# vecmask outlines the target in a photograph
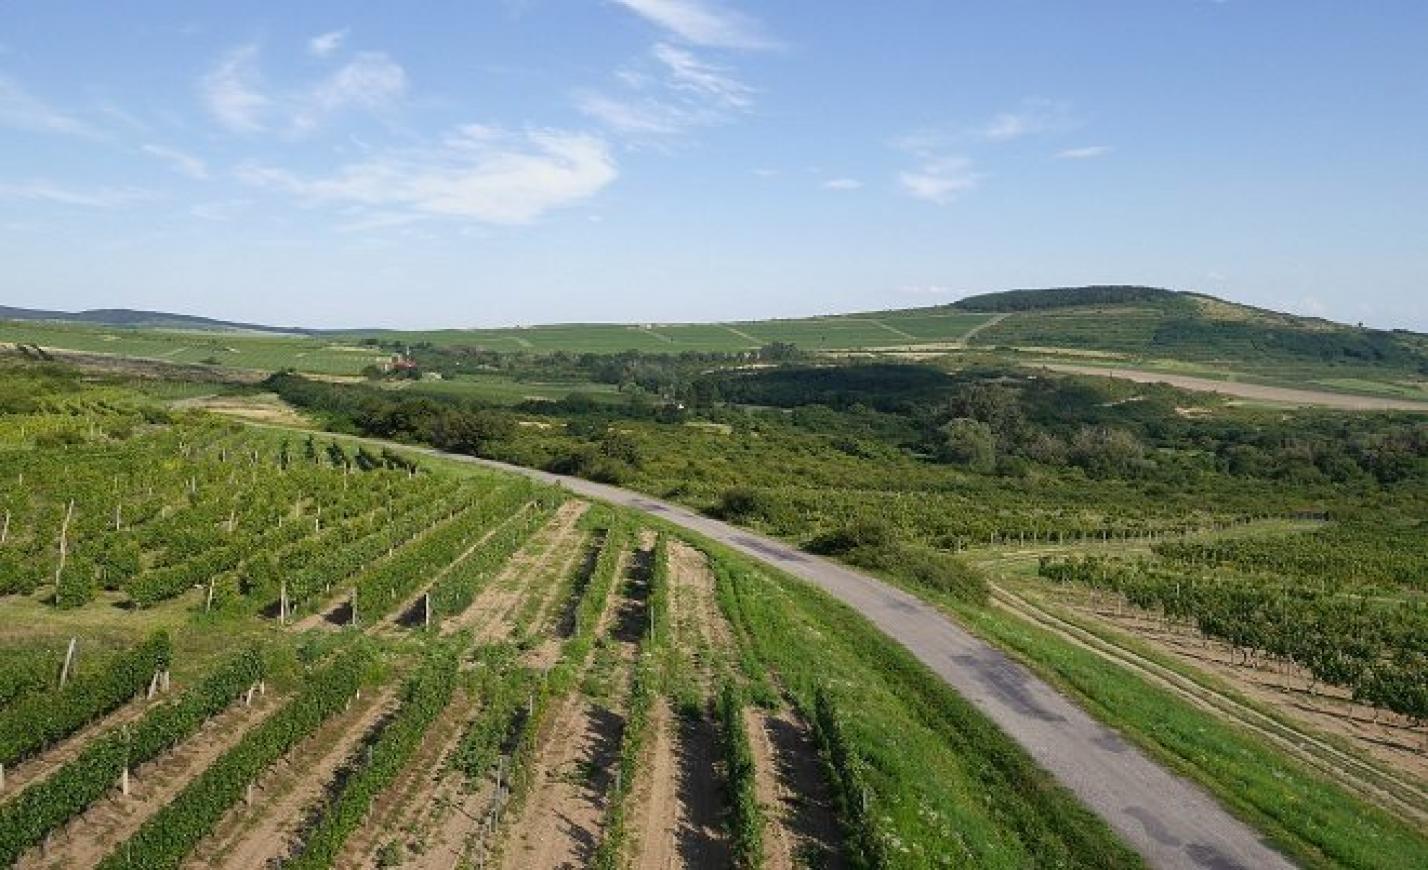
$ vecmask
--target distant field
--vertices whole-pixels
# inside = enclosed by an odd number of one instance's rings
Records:
[[[792,343],[809,350],[853,349],[955,341],[989,319],[991,315],[960,313],[892,312],[875,316],[855,315],[718,324],[573,324],[516,328],[344,334],[344,339],[353,341],[370,336],[445,346],[470,345],[505,351],[525,350],[543,352],[609,353],[630,350],[653,352],[738,352],[777,342]]]
[[[463,345],[502,351],[613,353],[634,350],[652,353],[747,351],[775,342],[791,343],[808,350],[854,349],[955,341],[991,317],[983,314],[931,314],[916,312],[892,312],[877,316],[845,316],[721,324],[577,324],[495,329],[335,333],[325,336],[297,337],[243,333],[143,329],[21,321],[0,321],[0,342],[23,343],[71,350],[155,359],[184,364],[210,363],[228,367],[271,371],[290,367],[305,372],[336,375],[358,374],[363,367],[384,358],[385,353],[357,345],[364,338],[448,346]]]
[[[497,404],[516,404],[531,399],[560,400],[575,392],[588,395],[598,401],[619,399],[619,394],[613,385],[579,381],[561,382],[539,382],[519,381],[507,376],[498,374],[483,374],[458,377],[441,381],[401,382],[391,388],[414,394],[445,395],[481,400]]]
[[[385,354],[373,349],[352,347],[339,340],[214,332],[113,328],[8,321],[0,323],[0,342],[33,344],[63,349],[160,360],[180,364],[214,364],[226,367],[272,371],[289,367],[317,374],[357,374],[365,366],[384,358]]]

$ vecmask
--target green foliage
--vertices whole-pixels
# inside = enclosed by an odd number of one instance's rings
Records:
[[[349,703],[361,686],[373,659],[368,645],[357,645],[339,653],[337,660],[306,677],[300,694],[254,729],[189,784],[172,801],[157,812],[127,841],[118,845],[99,865],[103,870],[177,868],[201,838],[210,832],[229,808],[241,798],[248,786],[262,771]]]
[[[301,850],[286,866],[294,868],[324,868],[333,866],[347,838],[362,822],[373,801],[395,778],[418,747],[431,724],[450,702],[456,687],[459,649],[468,641],[459,635],[455,640],[431,644],[425,652],[423,662],[404,687],[401,706],[393,718],[388,721],[364,758],[342,782],[339,789],[321,809],[315,825],[304,833]]]
[[[216,715],[263,677],[263,662],[258,652],[249,650],[221,665],[173,703],[158,705],[134,724],[113,729],[91,740],[77,757],[0,807],[0,864],[12,865],[24,851],[36,845],[61,824],[83,812],[113,788],[123,772],[154,759],[197,731],[208,718]]]
[[[743,698],[733,681],[725,681],[720,689],[717,701],[717,710],[726,766],[730,809],[727,823],[730,833],[731,852],[735,866],[743,868],[757,868],[763,865],[763,846],[764,816],[757,797],[755,763],[745,723]]]
[[[62,690],[28,695],[0,712],[0,764],[11,765],[74,732],[132,699],[147,688],[155,673],[168,667],[171,651],[169,636],[160,631],[132,649],[114,657],[101,672],[76,676]]]
[[[1072,558],[1041,558],[1039,575],[1056,582],[1073,582],[1118,593],[1138,607],[1160,611],[1169,620],[1194,624],[1202,634],[1224,641],[1248,655],[1256,651],[1297,664],[1319,681],[1348,688],[1356,701],[1395,712],[1418,722],[1428,721],[1428,604],[1386,601],[1341,593],[1330,588],[1277,584],[1167,569],[1145,563],[1092,557]]]

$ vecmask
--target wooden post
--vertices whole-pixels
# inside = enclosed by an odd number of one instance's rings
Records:
[[[123,796],[129,796],[130,792],[130,774],[127,762],[121,773],[121,792]]]
[[[151,681],[147,691],[146,699],[152,699],[157,691],[159,679],[159,672],[155,671],[151,679]]]
[[[167,668],[162,671],[161,682],[161,691],[165,693],[169,692],[171,687],[170,680],[170,672]]]
[[[0,792],[3,792],[5,785],[5,768],[4,764],[0,763]]]
[[[72,665],[76,649],[77,638],[72,637],[69,643],[60,679],[60,687],[62,690],[67,682]]]
[[[288,617],[288,598],[286,585],[286,581],[283,579],[280,589],[280,624],[285,624]]]
[[[251,707],[253,697],[257,685],[255,684],[249,687],[246,694],[245,701],[245,707]]]
[[[10,509],[5,511],[3,522],[3,526],[0,526],[0,545],[5,544],[8,538],[8,532],[10,524],[11,514]]]
[[[355,586],[352,590],[350,602],[351,612],[351,625],[358,626],[357,593]]]
[[[55,576],[55,582],[58,584],[67,560],[67,532],[71,521],[74,508],[74,501],[70,499],[59,535],[59,562]]]
[[[430,594],[428,591],[424,596],[424,623],[425,627],[429,628],[431,624],[431,601]]]
[[[208,586],[205,608],[205,612],[210,612],[214,598],[216,578],[211,577]]]

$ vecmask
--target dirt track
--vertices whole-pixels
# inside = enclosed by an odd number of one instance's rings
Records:
[[[1428,403],[1409,400],[1355,395],[1323,391],[1288,388],[1131,369],[1056,363],[1042,363],[1041,367],[1061,373],[1119,378],[1140,383],[1162,383],[1183,389],[1200,392],[1209,392],[1256,401],[1361,411],[1404,410],[1428,412]]]

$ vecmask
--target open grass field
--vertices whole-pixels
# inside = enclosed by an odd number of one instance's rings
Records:
[[[22,321],[0,321],[0,342],[29,344],[55,348],[192,365],[208,364],[222,367],[268,371],[292,368],[319,374],[356,375],[365,366],[383,360],[387,355],[375,349],[354,347],[343,340],[225,332],[114,328]]]

